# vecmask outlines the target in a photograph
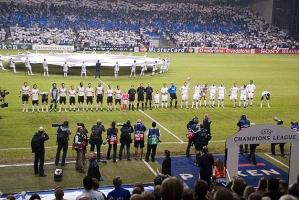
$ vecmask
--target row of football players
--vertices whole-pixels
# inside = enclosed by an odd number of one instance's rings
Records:
[[[59,104],[59,112],[63,107],[66,112],[67,110],[66,99],[69,95],[69,107],[70,111],[89,110],[93,111],[93,101],[96,96],[96,111],[104,109],[102,108],[104,93],[107,97],[107,111],[112,111],[119,104],[119,110],[134,110],[135,93],[137,96],[137,111],[140,105],[143,111],[149,106],[150,110],[152,107],[152,100],[154,100],[154,107],[159,109],[160,101],[160,93],[161,95],[161,108],[167,108],[168,100],[170,96],[170,105],[172,108],[172,101],[175,101],[175,109],[177,105],[176,86],[172,83],[170,87],[164,84],[160,91],[158,89],[154,94],[154,91],[150,84],[145,88],[142,83],[135,91],[133,84],[127,92],[122,92],[119,85],[118,85],[114,91],[109,84],[105,93],[104,88],[100,82],[94,90],[90,82],[86,88],[84,88],[82,81],[76,89],[73,85],[68,90],[63,82],[60,88],[57,88],[56,83],[53,83],[52,87],[49,92],[40,92],[35,83],[31,90],[26,81],[20,91],[20,96],[22,95],[23,112],[28,110],[28,101],[30,96],[32,100],[32,111],[34,111],[36,106],[39,112],[39,95],[41,95],[42,103],[42,111],[44,111],[44,105],[47,112],[48,110],[48,102],[49,94],[51,100],[50,111],[56,111],[58,102]],[[201,86],[198,84],[193,87],[194,91],[192,101],[192,107],[197,109],[202,106],[202,99],[205,107],[207,106],[207,95],[209,92],[209,107],[215,107],[215,97],[218,92],[218,107],[224,107],[224,99],[226,90],[223,84],[218,87],[213,83],[209,88],[207,84]],[[248,105],[252,106],[253,102],[253,97],[255,89],[255,86],[251,80],[250,83],[239,88],[235,84],[231,87],[229,95],[231,100],[233,101],[233,106],[236,107],[238,96],[238,91],[240,91],[240,97],[239,106],[243,106],[246,107]],[[180,88],[181,98],[181,109],[184,105],[188,109],[189,83],[187,82]],[[76,106],[76,96],[78,96],[77,100],[78,104]],[[114,106],[113,103],[113,98],[114,100]],[[84,104],[86,100],[86,105]]]
[[[151,75],[155,75],[157,72],[161,74],[161,73],[165,73],[168,71],[169,65],[169,60],[167,57],[166,59],[162,59],[162,63],[160,67],[160,71],[158,68],[158,63],[156,60],[154,64],[153,63]],[[33,75],[31,63],[28,57],[27,57],[24,63],[27,70],[28,75]],[[131,70],[130,77],[136,77],[136,72],[137,64],[136,60],[134,60],[130,68]],[[87,78],[87,67],[85,61],[83,61],[81,67],[81,78],[83,77]],[[46,59],[45,58],[42,64],[44,75],[45,76],[49,76],[49,71],[48,64]],[[63,65],[63,76],[66,77],[68,76],[69,69],[71,66],[66,61]],[[117,78],[120,70],[120,66],[118,62],[117,60],[114,66],[114,77]],[[140,66],[140,76],[144,76],[144,75],[147,70],[147,66],[148,65],[144,64]],[[99,59],[95,65],[96,67],[96,72],[95,77],[99,76],[100,72],[101,64]],[[9,62],[10,68],[12,68],[13,72],[16,73],[16,67],[15,62],[11,59]],[[1,56],[0,57],[0,68],[4,70],[5,70],[3,66]]]

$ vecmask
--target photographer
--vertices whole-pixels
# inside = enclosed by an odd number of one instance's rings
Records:
[[[250,122],[247,118],[246,115],[242,115],[240,119],[237,124],[238,128],[239,126],[239,131],[243,130],[242,129],[250,127]],[[248,153],[248,144],[242,145],[241,143],[240,148],[240,154],[247,153]],[[245,147],[245,152],[244,149],[244,145]]]
[[[298,122],[291,122],[291,129],[294,130],[299,133],[299,127]]]
[[[5,100],[6,95],[7,95],[10,93],[8,92],[4,89],[3,91],[0,87],[0,107],[3,108],[8,107],[8,104]]]
[[[271,145],[271,153],[272,155],[276,155],[275,150],[275,146],[278,144],[279,144],[280,151],[281,153],[281,157],[284,157],[285,156],[285,152],[284,154],[285,150],[284,147],[285,143],[273,143]],[[274,117],[274,121],[276,121],[276,124],[279,125],[283,125],[283,121],[278,118],[279,117]]]
[[[116,159],[117,145],[117,139],[118,129],[116,127],[116,123],[114,120],[111,124],[111,127],[107,129],[107,137],[106,142],[107,140],[109,147],[108,145],[107,156],[107,160],[110,160],[110,155],[112,147],[113,147],[113,162],[116,163]]]
[[[63,151],[63,153],[61,162],[61,166],[65,166],[65,160],[67,155],[68,147],[68,143],[70,132],[69,125],[68,121],[64,121],[63,124],[59,125],[58,124],[57,135],[57,141],[56,139],[57,146],[56,157],[55,161],[55,165],[58,166],[60,157],[60,153],[62,149]],[[56,127],[56,124],[51,125],[53,126]]]
[[[146,127],[145,127],[140,119],[138,119],[136,124],[134,126],[134,139],[135,155],[135,160],[138,160],[138,149],[140,146],[140,152],[139,157],[141,161],[143,156],[144,140],[144,132],[146,131]]]
[[[84,123],[77,123],[77,126],[81,126],[83,130],[83,133],[85,145],[83,151],[83,165],[85,165],[86,161],[86,154],[88,143],[88,132],[87,128],[86,128]]]
[[[120,140],[121,145],[120,146],[119,156],[119,160],[122,160],[123,152],[124,147],[126,147],[126,151],[127,159],[128,161],[132,160],[130,158],[130,145],[132,142],[131,134],[134,132],[133,126],[132,128],[130,121],[128,120],[126,123],[122,124],[122,128],[119,130],[121,131]]]
[[[39,132],[36,132],[31,141],[31,145],[32,151],[35,155],[34,160],[34,171],[35,175],[39,175],[39,176],[43,177],[47,176],[44,173],[44,163],[45,151],[44,142],[49,139],[49,137],[47,133],[45,132],[43,127],[40,127],[38,131]]]
[[[197,162],[199,158],[204,146],[206,146],[208,141],[207,137],[208,135],[206,129],[204,129],[202,124],[198,125],[192,126],[191,130],[194,134],[194,144],[196,152],[196,160]]]
[[[147,162],[149,161],[149,157],[151,153],[151,161],[154,162],[155,160],[155,158],[157,146],[160,141],[159,136],[160,138],[160,131],[157,127],[156,129],[156,122],[152,122],[152,126],[153,127],[149,128],[147,136],[148,136],[147,145],[147,150],[145,160]]]
[[[94,150],[96,146],[97,154],[97,162],[100,162],[101,158],[101,146],[103,142],[102,135],[103,132],[105,132],[105,128],[103,124],[102,125],[102,121],[98,120],[96,124],[97,125],[93,125],[91,131],[89,143],[91,145],[90,150],[90,151],[94,151]]]
[[[193,119],[189,121],[186,127],[187,127],[187,133],[186,135],[188,139],[188,142],[186,150],[186,156],[189,157],[190,155],[190,149],[194,142],[194,133],[192,131],[193,126],[196,126],[198,123],[199,122],[198,117],[194,117]]]
[[[78,126],[77,131],[74,137],[73,149],[76,150],[76,162],[75,169],[81,173],[84,173],[83,164],[83,153],[86,145],[85,136],[83,132],[83,128],[82,126]]]

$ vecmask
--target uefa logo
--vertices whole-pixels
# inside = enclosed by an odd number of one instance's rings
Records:
[[[263,135],[272,135],[270,134],[274,131],[271,129],[263,129],[259,132]]]

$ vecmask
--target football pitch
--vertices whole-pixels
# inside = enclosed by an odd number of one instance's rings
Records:
[[[97,120],[101,119],[107,128],[112,121],[123,122],[129,119],[133,123],[140,118],[148,128],[152,121],[156,120],[161,131],[161,142],[158,146],[158,154],[162,155],[163,149],[169,149],[173,155],[184,154],[186,145],[186,123],[196,115],[202,120],[204,114],[209,114],[212,121],[212,139],[209,148],[212,153],[224,153],[224,140],[237,131],[236,123],[244,113],[252,123],[259,124],[274,123],[273,117],[277,116],[283,120],[287,127],[291,121],[298,121],[299,113],[298,103],[299,99],[299,56],[293,55],[246,55],[224,54],[157,54],[146,54],[150,57],[170,57],[170,68],[167,74],[147,75],[143,77],[129,78],[129,71],[121,68],[120,77],[116,80],[111,69],[105,69],[101,81],[114,87],[120,85],[121,90],[128,90],[132,84],[137,88],[141,82],[145,85],[150,82],[155,92],[160,89],[164,83],[174,82],[178,88],[182,86],[187,77],[191,77],[191,87],[197,83],[210,85],[214,83],[218,86],[223,82],[226,88],[225,108],[208,108],[190,109],[193,90],[189,90],[189,109],[163,109],[123,112],[118,111],[108,112],[63,112],[39,113],[35,112],[21,113],[21,99],[19,95],[20,88],[25,81],[31,86],[36,83],[40,91],[49,91],[52,83],[55,82],[59,85],[65,82],[67,89],[71,85],[78,86],[82,80],[85,86],[90,82],[94,88],[100,80],[94,78],[94,72],[88,68],[89,72],[88,77],[80,79],[80,69],[72,69],[69,77],[63,78],[61,68],[50,66],[50,77],[43,77],[41,65],[33,65],[34,76],[27,76],[24,65],[18,63],[16,75],[10,70],[0,71],[0,87],[10,92],[6,99],[9,104],[8,108],[0,109],[0,165],[12,164],[29,163],[33,161],[33,157],[30,147],[30,143],[32,136],[40,126],[44,127],[50,138],[46,143],[46,162],[54,161],[56,140],[56,129],[51,127],[51,123],[59,123],[65,120],[69,120],[71,131],[74,136],[77,121],[85,124],[89,130]],[[5,192],[54,188],[52,173],[55,166],[47,166],[46,171],[50,176],[45,179],[33,177],[33,167],[22,167],[0,168],[0,189]],[[129,164],[126,160],[114,165],[110,163],[102,166],[103,174],[106,179],[103,184],[111,184],[113,175],[123,175],[126,183],[133,183],[137,181],[150,182],[154,175],[142,161],[133,161]],[[257,88],[255,94],[253,107],[241,108],[233,108],[228,96],[230,87],[235,83],[239,86],[249,83],[249,80],[253,80]],[[81,185],[83,175],[78,174],[73,170],[74,166],[70,164],[65,168],[69,173],[61,184],[65,187],[77,187]],[[267,89],[271,94],[270,109],[265,106],[261,109],[259,105],[261,93]],[[258,152],[270,152],[270,146],[259,146]],[[74,160],[75,152],[69,148],[67,160]],[[155,170],[158,163],[150,163]],[[0,51],[1,55],[6,55],[8,51]],[[180,105],[180,94],[177,99]],[[287,163],[287,158],[281,160]],[[102,151],[106,152],[105,145]]]

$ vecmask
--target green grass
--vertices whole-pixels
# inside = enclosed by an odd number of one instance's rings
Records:
[[[236,123],[241,114],[246,114],[251,121],[257,124],[268,123],[274,124],[273,117],[277,116],[284,120],[287,127],[290,121],[298,121],[299,83],[299,57],[294,55],[246,55],[212,54],[147,54],[152,57],[169,57],[171,61],[170,71],[166,74],[132,79],[128,78],[128,70],[123,71],[119,79],[115,80],[112,76],[112,71],[106,69],[104,75],[101,80],[115,88],[118,83],[123,90],[127,90],[132,83],[136,86],[142,83],[146,84],[150,82],[155,90],[160,90],[163,83],[175,82],[179,88],[190,75],[192,85],[198,82],[210,84],[214,82],[218,85],[223,82],[228,92],[231,85],[235,82],[239,85],[247,83],[252,79],[257,87],[253,107],[233,109],[227,96],[225,100],[225,108],[221,109],[201,108],[197,110],[186,109],[170,110],[158,110],[146,111],[146,113],[159,122],[185,142],[185,125],[195,115],[201,118],[208,112],[212,120],[212,128],[213,140],[224,140],[237,131]],[[140,112],[104,112],[94,113],[88,112],[64,113],[21,113],[21,100],[18,96],[21,85],[26,81],[32,86],[36,82],[41,91],[49,91],[52,82],[60,83],[64,82],[68,88],[73,83],[76,87],[82,80],[79,76],[79,70],[73,70],[67,79],[63,78],[60,69],[56,67],[50,69],[50,78],[44,78],[40,72],[42,67],[34,64],[33,68],[34,76],[28,77],[22,65],[17,65],[18,74],[14,74],[10,71],[0,71],[0,87],[7,89],[11,93],[6,97],[10,108],[0,109],[0,149],[11,148],[29,148],[32,135],[42,125],[50,135],[50,139],[45,145],[52,148],[46,150],[46,160],[53,160],[55,152],[55,139],[56,129],[51,127],[52,123],[69,120],[73,135],[76,127],[76,122],[84,122],[89,129],[98,119],[102,119],[107,128],[113,119],[120,123],[128,119],[134,122],[138,119],[142,119],[148,128],[152,121]],[[31,162],[33,158],[30,149],[22,150],[0,150],[0,164]],[[157,147],[160,155],[166,147],[176,154],[184,154],[186,144],[167,144],[162,142],[179,142],[176,138],[160,127],[162,143]],[[260,95],[263,90],[268,90],[271,94],[271,108],[259,108],[259,101]],[[214,153],[224,153],[224,143],[210,143],[210,150]],[[94,87],[98,81],[91,75],[86,79],[82,79],[86,86],[90,81]],[[258,149],[263,152],[271,150],[269,146],[264,145]],[[70,150],[68,156],[69,161],[74,158],[74,153]],[[190,90],[189,102],[191,105],[192,92]],[[8,52],[0,51],[3,56]],[[152,180],[145,176],[146,181]],[[79,180],[75,186],[80,186]],[[1,173],[5,170],[1,169]]]

